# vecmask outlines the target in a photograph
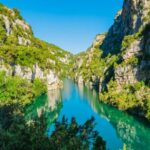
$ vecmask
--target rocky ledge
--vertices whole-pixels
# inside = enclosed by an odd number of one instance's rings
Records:
[[[46,82],[48,90],[52,90],[62,87],[63,83],[62,82],[57,75],[53,70],[43,70],[37,65],[39,64],[36,64],[31,68],[23,66],[18,65],[14,65],[12,66],[7,64],[6,65],[2,59],[0,62],[0,71],[5,71],[7,76],[18,76],[23,78],[24,79],[28,79],[26,80],[32,81],[37,78],[38,78]]]

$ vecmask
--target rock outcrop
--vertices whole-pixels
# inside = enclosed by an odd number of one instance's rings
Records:
[[[24,79],[28,79],[26,80],[32,81],[37,78],[42,80],[45,81],[46,81],[48,90],[52,90],[62,87],[62,82],[59,78],[57,74],[52,70],[46,70],[48,71],[44,70],[40,69],[40,68],[37,64],[33,66],[33,68],[32,69],[28,67],[17,65],[12,66],[4,64],[4,61],[1,61],[0,66],[0,71],[5,71],[7,76],[18,76],[23,78]]]
[[[134,66],[130,65],[117,67],[115,70],[115,80],[117,81],[119,85],[126,84],[132,84],[136,83],[140,81],[147,82],[145,81],[150,81],[150,72],[149,68],[148,70],[146,69],[147,67],[150,68],[150,62],[145,62],[144,60],[141,64]]]
[[[4,40],[3,45],[11,35],[12,37],[13,35],[14,39],[13,43],[21,45],[26,45],[26,46],[31,44],[31,40],[32,36],[33,36],[31,27],[23,20],[16,18],[15,19],[16,15],[15,17],[15,12],[12,11],[5,7],[2,8],[8,12],[8,14],[6,14],[2,12],[1,14],[0,12],[0,22],[1,26],[3,24],[4,29],[6,30],[6,34],[5,41]]]
[[[132,35],[138,32],[140,28],[144,27],[147,23],[149,21],[150,15],[150,1],[148,0],[125,0],[123,5],[123,9],[120,11],[118,13],[115,18],[114,24],[112,26],[109,30],[107,35],[101,47],[103,50],[105,55],[107,55],[109,53],[115,53],[115,54],[120,52],[121,48],[122,41],[124,37],[128,35]]]

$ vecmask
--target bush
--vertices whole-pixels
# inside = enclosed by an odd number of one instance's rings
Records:
[[[38,79],[35,80],[33,84],[27,80],[20,77],[14,76],[16,77],[7,77],[5,74],[5,72],[0,72],[0,106],[5,105],[17,104],[24,107],[25,106],[33,101],[33,100],[36,96],[40,96],[42,93],[46,92],[46,86],[43,82]]]
[[[47,92],[47,88],[45,83],[41,80],[39,79],[35,79],[33,82],[33,88],[32,86],[33,90],[34,97],[41,96],[39,95],[43,94]]]
[[[15,17],[18,19],[23,20],[22,16],[20,14],[19,10],[15,8],[13,8],[14,14],[15,12]]]
[[[100,100],[104,102],[112,105],[122,110],[129,110],[133,112],[138,114],[139,112],[144,114],[142,116],[150,120],[150,107],[149,103],[150,99],[150,91],[149,87],[148,87],[143,83],[145,82],[138,82],[132,85],[125,85],[119,86],[116,81],[110,81],[110,83],[108,85],[108,91],[106,92],[102,92],[100,95]]]

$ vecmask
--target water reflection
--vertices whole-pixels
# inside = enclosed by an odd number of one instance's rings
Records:
[[[79,92],[81,97],[83,98],[84,94],[84,85],[82,84],[78,84]]]
[[[61,100],[61,97],[60,90],[58,89],[54,90],[52,90],[48,91],[48,100],[47,104],[48,102],[48,107],[52,109],[50,110],[53,111],[57,106],[57,102],[58,104]]]
[[[81,91],[79,86],[79,93],[82,94],[80,95],[85,97],[85,98],[91,106],[94,112],[98,113],[100,117],[104,118],[109,121],[116,131],[117,134],[123,142],[124,143],[127,145],[127,149],[130,150],[150,150],[150,128],[143,123],[138,121],[138,120],[124,112],[119,111],[116,109],[104,104],[99,102],[98,99],[98,95],[96,91],[94,90],[90,92],[89,91],[88,87],[84,87]]]
[[[56,118],[57,120],[57,118],[62,107],[62,104],[60,91],[58,88],[57,90],[52,90],[47,92],[49,93],[47,95],[43,95],[35,99],[33,103],[27,107],[25,112],[25,116],[27,120],[31,120],[37,117],[39,117],[44,114],[44,115],[47,119],[48,124],[51,124]]]

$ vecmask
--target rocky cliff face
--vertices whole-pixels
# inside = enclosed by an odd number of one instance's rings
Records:
[[[26,80],[32,81],[37,78],[38,78],[45,81],[47,84],[48,90],[53,90],[61,87],[62,86],[62,82],[58,77],[58,75],[52,70],[48,70],[48,72],[47,73],[43,73],[46,71],[42,70],[36,63],[33,67],[33,69],[32,69],[28,67],[17,65],[11,66],[7,64],[7,65],[2,61],[1,60],[0,67],[0,71],[5,71],[7,76],[18,76],[23,78],[24,79],[28,79]]]
[[[150,18],[150,1],[148,0],[125,0],[123,5],[123,9],[120,11],[118,13],[115,18],[114,24],[112,26],[109,30],[107,35],[101,47],[103,50],[105,55],[107,55],[109,53],[115,54],[121,51],[122,42],[125,36],[130,35],[132,35],[138,32],[142,28],[146,25]]]
[[[103,37],[99,42],[93,41],[97,44],[96,48],[91,47],[89,51],[77,57],[77,62],[76,66],[77,70],[77,75],[82,82],[92,81],[92,83],[97,83],[99,86],[100,97],[104,102],[109,103],[124,110],[129,110],[147,118],[150,118],[149,110],[150,94],[150,45],[150,0],[125,0],[123,5],[123,9],[116,15],[114,23],[105,36],[103,40]],[[90,64],[91,61],[98,64]],[[98,58],[99,58],[99,61],[93,61]],[[98,47],[99,51],[95,51]],[[88,78],[86,74],[90,74]],[[87,72],[83,72],[84,69]]]
[[[3,30],[3,34],[0,35],[4,37],[2,38],[1,39],[1,45],[5,43],[22,45],[26,45],[26,46],[31,44],[31,40],[33,36],[32,30],[30,26],[23,20],[19,13],[16,9],[13,10],[9,9],[1,4],[0,13],[0,28],[2,32]]]
[[[62,86],[62,82],[59,78],[66,74],[68,67],[70,63],[71,54],[54,45],[45,42],[38,39],[34,37],[33,32],[31,28],[23,19],[18,11],[19,10],[14,9],[12,10],[0,4],[0,71],[5,71],[7,75],[19,76],[26,79],[32,81],[36,78],[43,80],[47,83],[48,89],[49,90],[51,90],[59,87]]]
[[[74,64],[73,69],[75,73],[75,79],[78,84],[84,84],[84,83],[88,85],[92,88],[97,88],[99,83],[100,77],[100,75],[98,73],[99,66],[98,66],[100,62],[99,59],[101,54],[98,48],[100,44],[101,44],[105,37],[105,34],[99,34],[101,35],[97,35],[93,43],[89,49],[84,53],[80,54],[76,56],[76,60]],[[92,66],[93,64],[95,65],[94,67]]]
[[[123,10],[119,11],[115,19],[114,23],[106,35],[106,37],[101,36],[97,36],[95,41],[93,42],[97,45],[95,47],[94,43],[91,48],[86,52],[85,56],[87,59],[86,63],[88,64],[94,58],[92,54],[92,52],[96,49],[94,48],[99,46],[102,53],[102,54],[99,59],[103,59],[107,61],[113,59],[114,56],[117,59],[113,60],[112,60],[114,65],[113,66],[109,65],[109,61],[103,71],[103,76],[107,74],[111,77],[108,78],[114,78],[120,84],[127,84],[125,83],[131,84],[140,81],[149,82],[150,80],[150,75],[149,71],[150,67],[150,54],[149,56],[150,48],[150,1],[148,0],[125,0],[123,6]],[[82,59],[79,55],[78,61],[80,57],[81,58],[78,62],[78,68],[82,67],[81,66]],[[102,80],[105,80],[105,77],[104,77],[99,80],[104,83]],[[113,67],[113,69],[109,70],[110,67]]]

